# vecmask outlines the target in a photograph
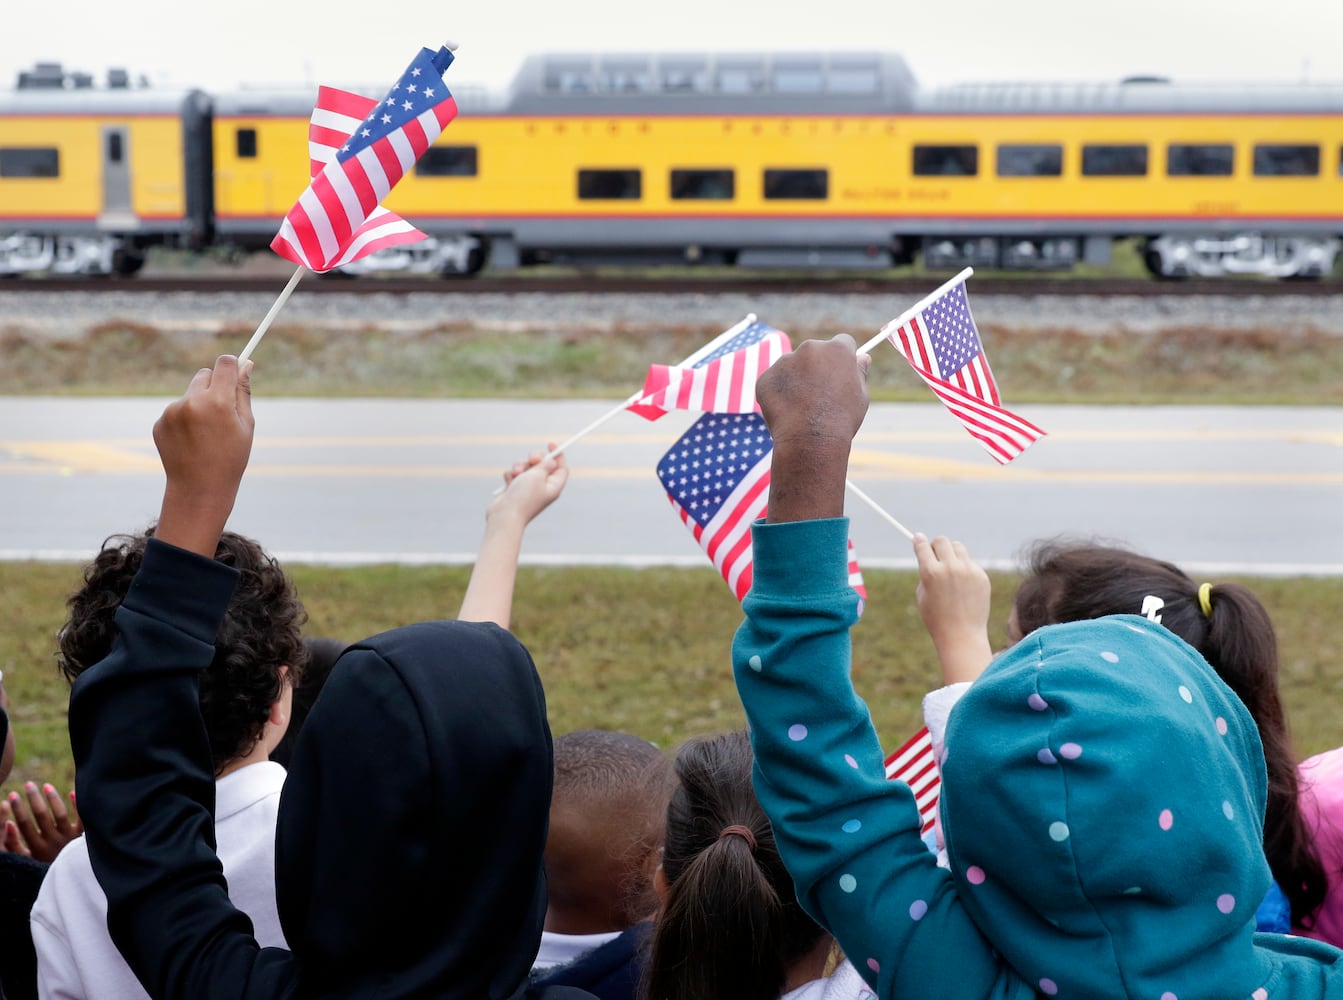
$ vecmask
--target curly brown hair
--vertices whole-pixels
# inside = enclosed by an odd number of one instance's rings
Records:
[[[297,686],[309,656],[300,631],[308,617],[293,585],[276,561],[252,539],[227,531],[221,537],[214,559],[240,571],[240,578],[215,641],[215,655],[210,668],[200,675],[200,700],[216,775],[231,761],[249,754],[260,738],[272,704],[280,697],[284,680],[280,667],[289,668],[289,682]],[[114,616],[128,591],[153,532],[153,527],[138,535],[112,535],[84,572],[84,585],[66,601],[71,616],[59,632],[58,667],[70,683],[109,653],[118,633]]]

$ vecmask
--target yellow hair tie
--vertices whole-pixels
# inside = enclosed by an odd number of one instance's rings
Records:
[[[1212,585],[1205,582],[1199,586],[1198,593],[1199,606],[1206,617],[1210,617],[1212,612],[1211,595]]]

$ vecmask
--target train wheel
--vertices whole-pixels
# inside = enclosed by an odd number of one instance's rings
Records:
[[[131,276],[140,271],[145,262],[145,254],[139,250],[123,246],[116,249],[113,253],[111,263],[113,273],[122,276]]]
[[[1161,252],[1153,248],[1149,243],[1143,254],[1143,261],[1146,269],[1153,278],[1163,281],[1177,281],[1187,276],[1185,273],[1174,272],[1167,270],[1166,259]]]

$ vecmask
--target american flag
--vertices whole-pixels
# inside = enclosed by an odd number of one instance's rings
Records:
[[[908,784],[914,793],[922,822],[921,832],[926,834],[935,825],[940,788],[940,774],[935,760],[931,736],[926,726],[885,759],[885,772],[888,780],[898,780]]]
[[[755,387],[759,375],[792,348],[787,334],[760,322],[753,322],[692,365],[671,366],[654,364],[650,366],[640,400],[629,409],[650,420],[656,419],[672,409],[697,410],[716,413],[745,413],[757,410]]]
[[[740,601],[751,588],[753,562],[750,524],[766,515],[773,442],[762,416],[756,413],[708,414],[701,417],[663,456],[656,471],[671,504]],[[865,600],[866,592],[851,541],[849,545],[849,575],[851,584]]]
[[[326,86],[321,88],[309,127],[310,184],[286,216],[270,247],[284,258],[315,271],[326,271],[384,248],[421,239],[424,235],[394,214],[379,204],[458,113],[456,103],[441,77],[454,58],[446,47],[435,53],[423,48],[381,102]]]
[[[937,396],[998,463],[1006,464],[1045,434],[1043,430],[1002,407],[1000,396],[969,308],[965,286],[962,280],[902,321],[894,321],[883,332]]]

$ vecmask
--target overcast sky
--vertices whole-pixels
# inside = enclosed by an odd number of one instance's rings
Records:
[[[158,83],[227,88],[242,82],[255,85],[304,83],[367,84],[375,91],[394,80],[418,48],[452,38],[462,46],[448,80],[504,86],[523,55],[545,51],[810,51],[877,50],[901,53],[924,85],[992,79],[1114,79],[1138,73],[1157,73],[1184,80],[1343,81],[1343,0],[832,0],[678,0],[669,4],[636,0],[322,0],[62,0],[42,3],[2,0],[5,25],[0,31],[0,85],[11,86],[18,70],[48,60],[102,76],[109,66],[123,66]]]

